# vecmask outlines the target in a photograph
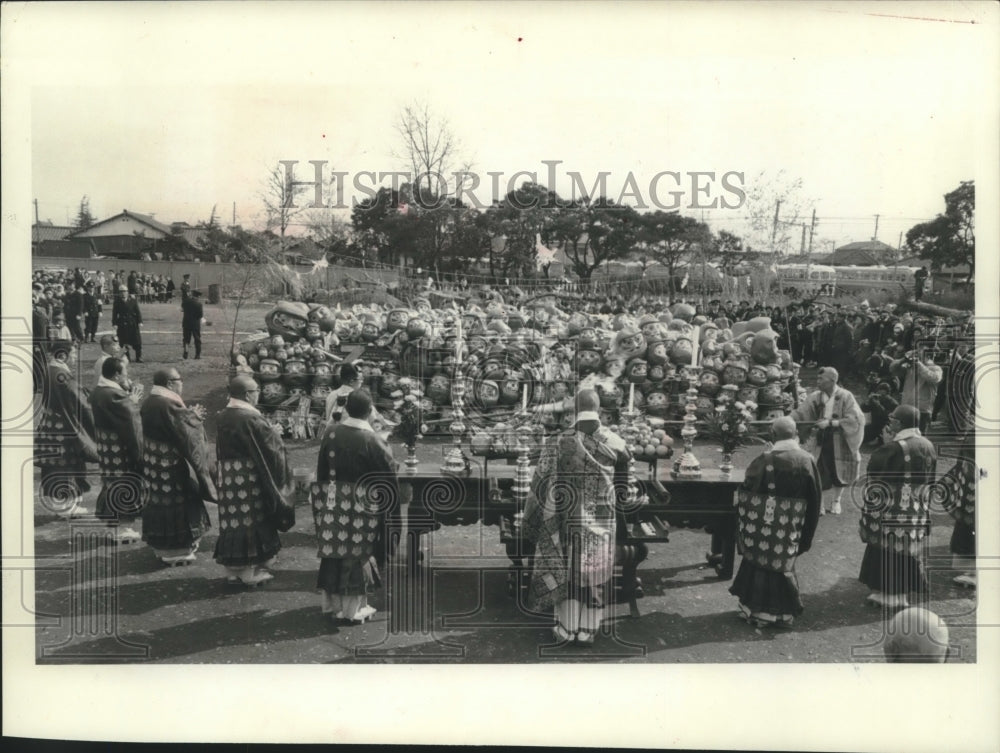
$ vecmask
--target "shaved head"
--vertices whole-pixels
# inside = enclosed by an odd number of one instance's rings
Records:
[[[884,652],[887,662],[944,663],[947,658],[949,639],[949,632],[947,626],[939,616],[923,608],[908,608],[896,614],[887,626],[884,647]]]
[[[772,421],[771,430],[772,435],[775,440],[781,440],[793,438],[797,436],[797,430],[795,421],[789,416],[782,416]]]
[[[172,380],[180,379],[180,376],[177,370],[169,367],[165,367],[157,370],[153,376],[153,384],[156,386],[167,387]]]
[[[595,412],[599,410],[600,404],[599,398],[595,390],[589,389],[585,389],[578,392],[575,399],[575,407],[577,413],[588,411]]]
[[[918,428],[920,420],[920,414],[918,409],[911,405],[900,405],[892,412],[892,418],[898,421],[902,429]]]
[[[252,377],[246,375],[240,374],[231,379],[229,383],[228,390],[230,396],[239,400],[246,400],[248,393],[258,389],[258,385]]]

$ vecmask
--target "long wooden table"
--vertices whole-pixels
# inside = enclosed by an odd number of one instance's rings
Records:
[[[643,478],[646,464],[637,464],[639,492],[648,495],[649,502],[633,512],[620,517],[617,556],[621,577],[616,581],[618,599],[629,603],[632,614],[639,614],[635,600],[643,594],[635,571],[648,554],[647,544],[669,541],[669,528],[706,529],[712,536],[708,558],[721,579],[733,577],[737,518],[733,495],[745,476],[740,468],[726,476],[714,468],[705,468],[702,478],[694,480],[673,479],[670,474],[671,463],[659,463],[652,478]],[[420,462],[414,474],[400,473],[399,480],[409,501],[406,517],[408,568],[418,568],[422,563],[421,540],[423,535],[447,525],[497,525],[511,563],[510,587],[513,594],[520,594],[525,585],[533,548],[521,536],[516,514],[519,510],[512,494],[516,466],[493,461],[487,466],[474,458],[472,473],[465,477],[443,476],[436,464]]]

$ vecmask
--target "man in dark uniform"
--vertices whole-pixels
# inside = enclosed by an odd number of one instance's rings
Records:
[[[129,292],[120,293],[114,304],[112,314],[112,325],[116,327],[119,341],[123,348],[132,347],[135,352],[135,358],[130,360],[136,363],[142,363],[141,353],[142,349],[141,335],[142,317],[135,295]]]
[[[85,341],[84,330],[84,295],[82,282],[78,285],[74,284],[73,290],[68,293],[65,299],[64,306],[64,313],[66,317],[66,321],[74,342],[81,343]]]
[[[195,350],[195,359],[201,359],[201,322],[204,315],[203,305],[201,301],[201,291],[195,290],[182,300],[183,359],[188,359],[188,347],[193,338]]]
[[[103,308],[100,297],[95,288],[95,283],[92,281],[87,281],[85,288],[83,304],[85,320],[84,342],[96,342],[96,333]]]
[[[185,273],[183,276],[183,280],[180,287],[182,304],[188,299],[191,293],[190,273]]]

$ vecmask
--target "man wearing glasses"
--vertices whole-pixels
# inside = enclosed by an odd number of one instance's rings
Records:
[[[140,411],[144,442],[144,464],[147,475],[146,499],[143,511],[143,526],[142,537],[163,563],[172,566],[194,563],[200,539],[211,523],[203,500],[215,502],[217,498],[216,489],[210,472],[203,421],[205,413],[201,405],[188,406],[182,398],[183,381],[177,369],[165,368],[154,372],[152,388]]]
[[[216,447],[219,470],[218,506],[219,514],[219,533],[214,554],[215,560],[227,569],[229,582],[256,586],[273,578],[269,570],[281,547],[278,530],[288,530],[287,518],[281,514],[292,508],[290,498],[292,475],[282,438],[256,407],[261,389],[249,375],[238,375],[229,382],[229,402],[218,418]]]
[[[101,352],[95,363],[95,383],[101,379],[103,363],[110,358],[119,358],[127,361],[127,356],[123,353],[117,336],[115,335],[103,335],[100,340]]]

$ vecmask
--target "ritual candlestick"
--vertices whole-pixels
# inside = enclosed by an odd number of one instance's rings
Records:
[[[445,460],[440,469],[443,474],[463,476],[471,472],[470,460],[462,448],[462,441],[466,428],[464,421],[464,403],[465,387],[464,376],[457,371],[452,384],[452,393],[453,419],[449,427],[453,437],[453,447],[446,453]]]
[[[516,430],[516,448],[518,456],[514,482],[512,486],[512,492],[517,508],[517,512],[523,513],[526,505],[530,487],[531,476],[528,439],[532,433],[530,423],[531,414],[526,408],[518,413],[519,424]]]
[[[700,327],[695,326],[692,337],[692,357],[691,366],[698,366],[698,360],[700,344],[699,342],[700,338]]]
[[[698,374],[700,370],[697,365],[687,367],[689,386],[686,394],[687,400],[685,407],[684,426],[681,431],[681,435],[684,442],[684,452],[675,462],[672,474],[675,478],[686,479],[696,479],[701,478],[702,474],[699,462],[693,452],[694,439],[698,432],[695,428],[698,392]]]
[[[628,409],[628,414],[633,416],[634,404],[634,394],[635,384],[630,382],[629,394]]]

